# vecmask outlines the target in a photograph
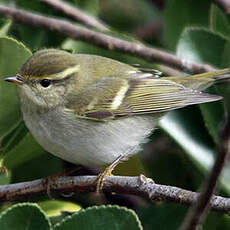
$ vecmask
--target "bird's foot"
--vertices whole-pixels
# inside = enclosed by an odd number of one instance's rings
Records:
[[[107,167],[105,169],[102,173],[99,174],[95,181],[96,185],[96,193],[98,194],[102,191],[104,182],[105,180],[108,176],[112,176],[113,175],[112,172],[115,168],[121,161],[124,157],[124,155],[121,155],[115,160]]]

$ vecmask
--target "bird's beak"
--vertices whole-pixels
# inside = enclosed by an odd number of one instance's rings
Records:
[[[4,79],[6,81],[16,83],[17,85],[21,85],[25,83],[25,79],[21,76],[19,75],[15,75],[17,76],[8,77]]]

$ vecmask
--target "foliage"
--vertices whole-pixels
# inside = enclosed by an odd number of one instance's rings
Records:
[[[69,0],[70,3],[103,20],[112,28],[112,33],[164,49],[168,49],[187,61],[193,61],[210,64],[218,68],[223,68],[229,66],[230,59],[229,52],[230,46],[229,37],[230,33],[228,19],[225,14],[208,0],[199,1],[187,0],[175,0],[161,1],[165,4],[163,9],[153,1],[143,0],[124,1],[120,0]],[[59,33],[16,23],[10,20],[1,19],[0,25],[0,147],[1,164],[9,169],[10,177],[7,181],[2,174],[0,177],[0,184],[26,181],[51,175],[75,167],[49,154],[39,145],[26,128],[21,115],[16,89],[7,83],[2,81],[5,77],[15,75],[23,64],[34,51],[47,47],[67,49],[73,52],[96,54],[116,59],[132,64],[138,63],[145,67],[165,69],[156,63],[148,63],[139,58],[113,51],[109,51],[84,42],[71,39]],[[197,106],[193,106],[168,113],[160,123],[160,129],[156,130],[149,143],[145,145],[141,154],[119,166],[115,171],[121,175],[137,175],[142,173],[153,178],[157,183],[173,185],[196,191],[204,180],[215,158],[215,146],[219,141],[219,128],[225,117],[229,101],[229,84],[220,84],[213,87],[208,91],[224,96],[224,100],[218,102]],[[30,200],[38,204],[26,203],[6,206],[1,206],[2,210],[0,220],[1,229],[38,229],[77,229],[78,225],[82,229],[142,229],[141,222],[145,229],[177,229],[182,221],[187,209],[180,205],[160,203],[156,205],[131,197],[105,194],[104,203],[114,203],[124,206],[131,207],[135,211],[118,206],[97,206],[79,210],[81,206],[86,207],[91,206],[99,202],[97,198],[88,194],[74,196],[67,198],[59,194],[56,201],[50,199],[49,195]],[[60,17],[65,17],[39,1],[7,0],[3,3],[51,16]],[[202,229],[230,229],[230,218],[222,214],[215,214],[211,213],[204,224]],[[230,166],[228,165],[220,181],[222,194],[230,195]],[[138,214],[140,221],[134,212]]]
[[[61,221],[57,223],[52,228],[50,219],[46,215],[42,209],[36,204],[30,203],[22,203],[14,205],[3,212],[0,217],[0,225],[2,230],[16,229],[20,230],[25,228],[29,230],[39,229],[48,230],[54,229],[55,230],[66,230],[77,229],[77,228],[85,230],[86,229],[108,229],[115,230],[117,229],[124,230],[128,228],[135,230],[141,230],[142,228],[137,216],[132,210],[125,208],[117,206],[95,206],[84,210],[78,211],[73,214],[66,217]],[[54,207],[57,201],[52,201]]]

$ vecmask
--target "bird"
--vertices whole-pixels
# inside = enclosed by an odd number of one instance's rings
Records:
[[[5,81],[16,83],[18,90],[23,118],[27,127],[40,145],[47,151],[62,159],[75,164],[80,164],[85,166],[96,167],[108,166],[100,178],[100,184],[104,180],[105,176],[110,174],[117,164],[140,152],[143,144],[147,142],[150,135],[156,127],[159,121],[167,112],[190,105],[211,102],[221,100],[222,96],[201,92],[213,84],[229,78],[230,68],[188,76],[181,76],[161,77],[158,71],[144,71],[144,69],[101,56],[86,54],[74,54],[63,50],[53,49],[44,49],[34,53],[24,64],[17,75],[5,78]]]

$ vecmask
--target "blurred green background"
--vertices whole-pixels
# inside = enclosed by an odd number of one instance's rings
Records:
[[[78,7],[89,14],[99,18],[107,24],[111,30],[109,34],[155,47],[174,53],[183,59],[197,62],[210,64],[217,68],[229,67],[230,59],[230,44],[229,37],[230,33],[229,18],[210,0],[90,0],[68,0],[72,5]],[[152,178],[157,183],[175,186],[193,191],[197,191],[205,180],[215,158],[215,147],[219,140],[218,134],[229,104],[229,82],[212,87],[209,91],[224,96],[224,100],[218,102],[197,106],[192,106],[169,113],[162,121],[150,138],[150,142],[144,145],[141,153],[128,161],[119,165],[113,174],[126,175],[137,175],[141,173]],[[6,184],[27,181],[70,170],[76,167],[49,154],[38,145],[25,126],[21,116],[16,89],[2,81],[0,85],[0,148],[1,164],[9,169],[9,178],[2,174],[0,178],[0,184]],[[74,40],[62,34],[44,29],[31,27],[4,18],[0,17],[0,77],[3,78],[15,74],[30,55],[37,50],[50,47],[70,50],[77,53],[83,53],[96,54],[116,59],[131,64],[139,64],[144,67],[156,68],[167,73],[176,71],[158,63],[149,63],[140,58],[119,52],[106,50],[82,41]],[[68,198],[60,194],[54,196],[52,201],[47,195],[27,200],[39,204],[49,217],[48,221],[56,223],[71,211],[77,210],[97,204],[116,204],[130,208],[136,212],[144,229],[177,229],[186,214],[187,207],[179,204],[164,202],[151,203],[139,197],[110,194],[105,194],[99,199],[93,194],[75,194]],[[69,20],[74,24],[78,24],[40,1],[12,0],[1,0],[0,4],[21,8],[37,13]],[[211,212],[205,222],[202,229],[230,229],[230,221],[228,216],[224,214]],[[220,182],[219,194],[223,196],[230,196],[230,167],[228,162]],[[95,169],[82,168],[74,175],[98,173]],[[2,210],[7,207],[4,203]]]

